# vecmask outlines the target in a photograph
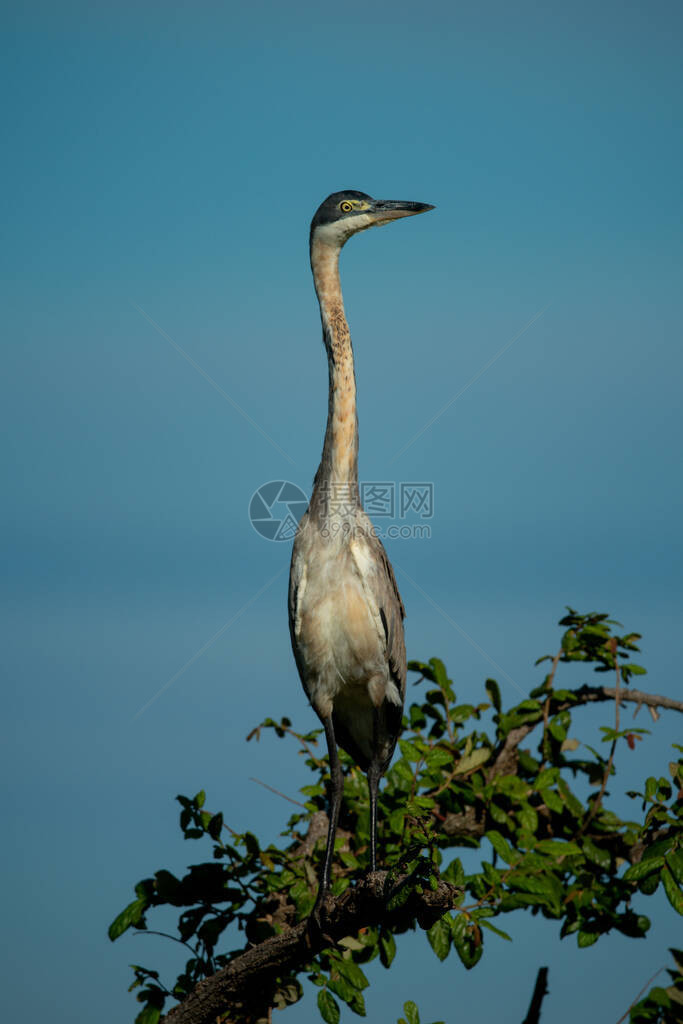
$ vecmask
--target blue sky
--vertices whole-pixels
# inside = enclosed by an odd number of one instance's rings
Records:
[[[105,931],[138,879],[163,866],[178,871],[202,855],[179,840],[173,796],[203,788],[233,827],[276,837],[288,806],[249,780],[254,775],[294,795],[305,778],[292,750],[268,740],[246,745],[243,738],[265,714],[288,714],[305,729],[313,725],[289,650],[285,603],[289,544],[264,542],[247,521],[249,497],[265,481],[284,478],[308,489],[323,442],[327,377],[307,254],[307,224],[325,194],[344,187],[436,204],[435,212],[354,239],[342,255],[343,284],[357,359],[363,480],[433,482],[435,506],[430,539],[388,542],[407,609],[408,655],[444,658],[462,698],[479,695],[486,675],[497,674],[508,700],[539,682],[533,659],[556,646],[563,605],[607,611],[641,633],[651,690],[676,694],[681,613],[680,348],[681,206],[680,7],[676,4],[421,4],[275,5],[83,3],[8,5],[1,75],[12,107],[5,113],[3,419],[4,541],[6,843],[8,1013],[30,1020],[133,1020],[127,963],[174,966],[176,953],[154,937],[128,937],[110,947]],[[368,1015],[394,1021],[405,998],[416,998],[427,1021],[486,1004],[492,1017],[524,1016],[538,964],[549,963],[552,1020],[617,1019],[677,939],[671,908],[652,900],[654,927],[645,944],[615,936],[582,953],[545,921],[509,919],[514,945],[492,942],[482,964],[467,976],[455,961],[439,967],[422,936],[406,937],[394,972],[374,972]],[[680,724],[662,719],[623,767],[623,790],[664,767]],[[577,721],[576,736],[591,743],[603,718],[592,710]],[[318,1019],[310,997],[294,1014],[302,1024]],[[446,411],[397,459],[396,454],[446,405]]]

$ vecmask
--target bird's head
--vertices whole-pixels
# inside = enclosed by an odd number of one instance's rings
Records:
[[[335,247],[341,248],[352,235],[372,227],[382,225],[394,220],[418,214],[433,209],[433,205],[412,201],[378,200],[362,192],[353,190],[346,190],[329,195],[319,207],[312,220],[310,237],[311,245],[316,241]]]

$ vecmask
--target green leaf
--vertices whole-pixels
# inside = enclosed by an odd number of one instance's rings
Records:
[[[630,867],[625,873],[623,877],[624,881],[637,881],[649,875],[660,868],[664,863],[664,856],[658,856],[644,859]]]
[[[523,805],[518,813],[518,818],[522,827],[531,833],[535,833],[538,827],[538,816],[535,810],[530,805]]]
[[[449,689],[449,681],[445,667],[443,662],[438,658],[433,657],[429,659],[433,670],[434,680],[442,689]]]
[[[674,851],[667,853],[666,858],[669,869],[678,883],[683,884],[683,850],[679,849]]]
[[[638,890],[645,895],[652,895],[657,889],[659,885],[660,879],[659,875],[655,872],[643,878],[638,881]]]
[[[352,986],[348,981],[342,978],[330,978],[327,983],[328,989],[344,1001],[349,1007],[353,1004],[357,997],[361,995],[359,991]]]
[[[410,762],[420,762],[423,758],[423,754],[416,745],[406,740],[400,739],[399,742],[399,746],[402,754],[405,759]]]
[[[368,986],[368,981],[360,967],[353,960],[343,960],[334,958],[333,965],[340,975],[348,981],[355,989],[362,990]]]
[[[415,1003],[411,1001],[404,1003],[404,1011],[406,1015],[407,1024],[420,1024],[420,1019],[418,1009]]]
[[[135,1017],[135,1024],[157,1024],[161,1016],[161,1010],[157,1007],[148,1005]]]
[[[365,949],[365,945],[356,938],[352,936],[348,936],[338,940],[338,945],[342,946],[353,951],[359,952]]]
[[[319,1011],[323,1020],[328,1024],[339,1024],[340,1018],[340,1012],[338,1004],[328,990],[324,989],[318,993],[317,1001]]]
[[[427,766],[431,769],[440,768],[452,764],[454,759],[452,750],[447,750],[439,748],[435,748],[426,755]]]
[[[574,817],[579,818],[583,816],[584,809],[582,803],[578,799],[571,791],[568,785],[564,779],[560,777],[557,784],[559,790],[564,800],[566,807]]]
[[[517,857],[508,843],[498,830],[489,830],[485,835],[498,855],[508,864],[512,864]]]
[[[678,914],[683,915],[683,894],[667,865],[662,868],[661,877],[666,895],[672,907]]]
[[[508,824],[509,819],[505,810],[494,801],[493,800],[489,807],[489,811],[493,820],[500,824]]]
[[[671,1008],[671,1002],[668,991],[661,987],[657,986],[652,988],[648,994],[648,999],[655,1003],[659,1007],[666,1009]]]
[[[389,777],[391,777],[392,781],[400,783],[401,782],[412,785],[414,777],[408,763],[402,759],[397,760],[390,770]]]
[[[452,933],[454,945],[463,965],[469,970],[480,960],[483,953],[483,943],[476,944],[473,933],[468,926],[467,917],[462,913],[458,913],[452,921]]]
[[[451,940],[451,916],[447,913],[442,917],[427,931],[427,938],[433,950],[440,961],[445,960],[449,953]]]
[[[611,862],[611,858],[609,852],[599,847],[586,837],[583,841],[583,851],[588,859],[606,871],[610,870]]]
[[[566,729],[558,719],[552,719],[549,724],[549,731],[556,740],[563,741],[566,739]]]
[[[564,805],[560,796],[553,789],[542,789],[540,792],[541,797],[548,809],[556,813],[563,813]]]
[[[547,854],[556,859],[561,856],[572,855],[582,853],[579,847],[574,841],[564,841],[548,839],[544,839],[539,841],[536,845],[536,849],[543,853]]]
[[[530,893],[534,896],[519,896],[527,905],[544,904],[555,913],[559,913],[563,891],[559,881],[554,874],[546,873],[539,875],[516,872],[508,878],[510,886],[524,893]]]
[[[527,711],[536,713],[541,711],[541,705],[538,700],[532,699],[526,699],[519,703],[514,710]]]
[[[491,749],[487,747],[474,749],[470,754],[462,757],[459,761],[454,771],[455,775],[465,773],[477,768],[486,762],[489,758],[491,754]]]
[[[173,902],[174,898],[176,897],[181,884],[179,880],[170,872],[162,869],[155,873],[155,887],[158,894],[161,899],[167,902]]]
[[[540,790],[545,789],[553,785],[556,781],[558,777],[558,768],[546,768],[539,773],[534,784],[535,788]]]
[[[485,685],[486,691],[493,705],[497,712],[501,712],[501,700],[500,689],[495,679],[487,679]]]
[[[131,926],[139,922],[147,905],[147,899],[141,898],[130,903],[115,919],[109,927],[108,931],[108,935],[111,941],[115,940]]]
[[[409,880],[406,880],[394,891],[387,904],[387,909],[391,912],[397,910],[405,904],[414,890],[413,886],[409,884]]]
[[[303,990],[300,984],[296,979],[277,988],[273,995],[273,1002],[274,1006],[281,1010],[299,1001],[303,996]]]
[[[512,941],[512,937],[504,931],[495,926],[488,921],[484,919],[479,919],[479,924],[493,932],[504,939],[508,941]]]
[[[459,858],[456,857],[442,873],[442,878],[446,881],[456,886],[463,886],[465,881],[465,875],[462,863]]]
[[[351,1010],[356,1014],[363,1017],[366,1016],[366,1010],[364,998],[360,991],[355,991],[352,1000],[348,1004]]]
[[[585,948],[597,942],[599,937],[599,933],[583,931],[578,931],[577,941],[579,948]]]
[[[219,839],[223,825],[223,814],[220,812],[210,818],[207,828],[210,836],[215,840]]]
[[[385,968],[389,968],[396,954],[396,943],[393,934],[388,931],[383,931],[380,935],[380,960]]]

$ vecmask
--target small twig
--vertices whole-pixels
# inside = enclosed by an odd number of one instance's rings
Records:
[[[631,1010],[654,980],[665,968],[661,966],[649,979],[641,989],[624,1014],[619,1019],[615,1024],[622,1024],[622,1022],[626,1020]]]
[[[562,648],[559,649],[552,662],[551,670],[546,677],[545,683],[545,687],[548,692],[544,705],[543,716],[543,734],[541,740],[541,748],[542,759],[540,768],[542,769],[546,760],[546,738],[548,727],[550,706],[554,679],[557,668],[562,653]]]
[[[291,727],[284,727],[284,732],[293,736],[300,743],[302,747],[319,768],[322,768],[324,764],[324,758],[316,757],[309,744],[298,734]],[[317,740],[313,741],[317,744]]]
[[[308,809],[304,804],[290,797],[263,781],[254,777],[250,777],[249,781],[252,781],[262,786],[268,790],[288,801],[306,810]]]
[[[620,666],[618,661],[617,646],[617,642],[616,638],[612,638],[612,644],[615,662],[615,731],[618,732],[620,723]]]
[[[456,742],[456,732],[450,715],[448,710],[450,702],[447,694],[444,689],[444,687],[439,684],[439,689],[442,695],[444,703],[445,719],[448,736],[452,744],[455,746]]]
[[[509,875],[514,871],[518,869],[520,865],[520,861],[516,861],[515,864],[509,866],[502,875],[497,884],[492,884],[487,891],[476,903],[458,906],[459,911],[468,913],[488,903],[492,905],[506,893],[502,893],[501,897],[495,896],[495,892],[497,885],[504,886]],[[531,875],[538,875],[541,873],[540,869],[535,872],[530,872]]]
[[[683,712],[683,701],[678,701],[666,696],[646,693],[630,687],[620,691],[620,699],[622,703],[628,701],[646,705],[650,708],[663,708]],[[616,689],[608,687],[595,687],[585,686],[574,692],[579,696],[592,700],[613,699],[616,695]],[[600,691],[604,696],[600,696]]]
[[[586,818],[576,837],[577,839],[584,834],[588,826],[599,810],[612,769],[618,736],[616,734],[612,742],[601,786],[596,799],[591,806]],[[615,733],[618,734],[620,723],[620,668],[617,655],[617,640],[614,636],[610,641],[610,646],[615,660]]]
[[[453,769],[444,780],[440,786],[433,790],[427,791],[423,796],[435,798],[444,791],[448,789],[455,778],[459,774],[459,763],[460,759],[458,759]],[[463,773],[464,778],[469,773]],[[476,768],[472,770],[479,770]]]
[[[164,937],[183,945],[192,952],[193,956],[197,956],[198,954],[197,950],[184,940],[165,932],[148,929],[137,929],[132,933],[135,935],[154,935]]]
[[[533,988],[533,992],[528,1006],[528,1010],[522,1024],[538,1024],[541,1019],[541,1009],[544,999],[548,993],[548,967],[540,967],[539,972],[536,977],[536,984]]]
[[[542,1004],[544,998],[548,993],[547,983],[548,973],[548,967],[540,967],[538,971],[534,989],[527,1014],[522,1024],[539,1024]]]

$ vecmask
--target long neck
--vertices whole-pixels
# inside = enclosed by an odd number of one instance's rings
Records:
[[[339,275],[339,246],[314,240],[311,247],[311,263],[316,291],[320,306],[324,343],[327,351],[329,367],[329,399],[327,424],[321,462],[315,479],[314,493],[319,500],[310,504],[317,506],[324,497],[358,506],[358,432],[353,352],[349,330],[345,315]]]

